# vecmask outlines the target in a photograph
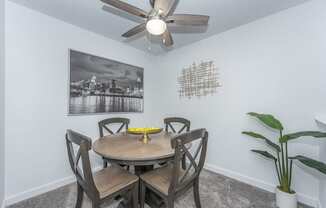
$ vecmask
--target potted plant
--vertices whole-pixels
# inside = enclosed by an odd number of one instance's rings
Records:
[[[295,191],[291,188],[292,186],[292,179],[293,161],[297,160],[299,162],[324,174],[326,174],[326,164],[310,158],[300,155],[294,156],[290,156],[288,150],[288,142],[301,137],[308,136],[318,138],[322,138],[326,137],[326,133],[317,131],[305,131],[288,134],[284,134],[283,131],[284,129],[282,123],[273,116],[268,114],[261,114],[252,112],[247,114],[257,119],[261,122],[266,126],[278,132],[279,136],[276,143],[264,136],[258,133],[245,131],[241,133],[257,139],[265,140],[266,144],[274,151],[271,153],[264,150],[257,150],[255,149],[251,151],[260,155],[274,162],[277,174],[279,185],[276,189],[276,205],[280,208],[297,208],[297,200]]]

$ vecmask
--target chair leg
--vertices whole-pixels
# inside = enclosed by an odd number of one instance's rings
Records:
[[[182,158],[182,169],[185,170],[186,170],[187,166],[186,165],[186,158],[185,153]]]
[[[108,165],[107,161],[103,158],[103,168],[107,168],[108,166]]]
[[[137,182],[134,186],[133,190],[132,191],[132,207],[134,208],[138,208],[138,204],[139,194],[138,196],[139,192],[139,183]]]
[[[140,197],[140,208],[144,208],[145,204],[146,191],[146,187],[144,183],[145,182],[140,181],[140,186],[141,190]]]
[[[199,179],[196,179],[194,183],[193,190],[194,195],[194,199],[196,207],[197,208],[201,208],[200,196],[199,191]]]
[[[84,192],[82,187],[78,184],[77,185],[77,199],[76,203],[75,208],[81,208],[82,205]]]
[[[169,208],[174,208],[174,200],[172,198],[168,198],[166,203],[166,207]]]

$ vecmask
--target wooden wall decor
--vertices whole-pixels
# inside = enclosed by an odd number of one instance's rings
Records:
[[[205,62],[203,61],[199,64],[194,63],[190,66],[183,69],[180,76],[178,77],[179,91],[179,96],[189,98],[196,97],[200,97],[209,95],[217,93],[217,88],[221,86],[218,80],[218,75],[217,68],[213,61],[209,61]]]

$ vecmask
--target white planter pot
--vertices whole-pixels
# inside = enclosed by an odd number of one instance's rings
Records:
[[[276,188],[276,204],[278,208],[297,208],[297,198],[296,193],[290,194],[282,191],[278,188]]]

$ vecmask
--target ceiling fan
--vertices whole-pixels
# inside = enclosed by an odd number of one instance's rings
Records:
[[[176,5],[179,0],[149,0],[151,5],[153,9],[149,12],[146,12],[143,10],[120,0],[100,0],[104,3],[133,15],[137,16],[144,19],[144,22],[128,31],[121,36],[128,38],[146,30],[153,35],[161,35],[163,44],[168,47],[173,45],[173,40],[172,36],[167,27],[167,24],[173,23],[177,25],[203,26],[208,25],[209,16],[202,15],[184,14],[173,14]]]

